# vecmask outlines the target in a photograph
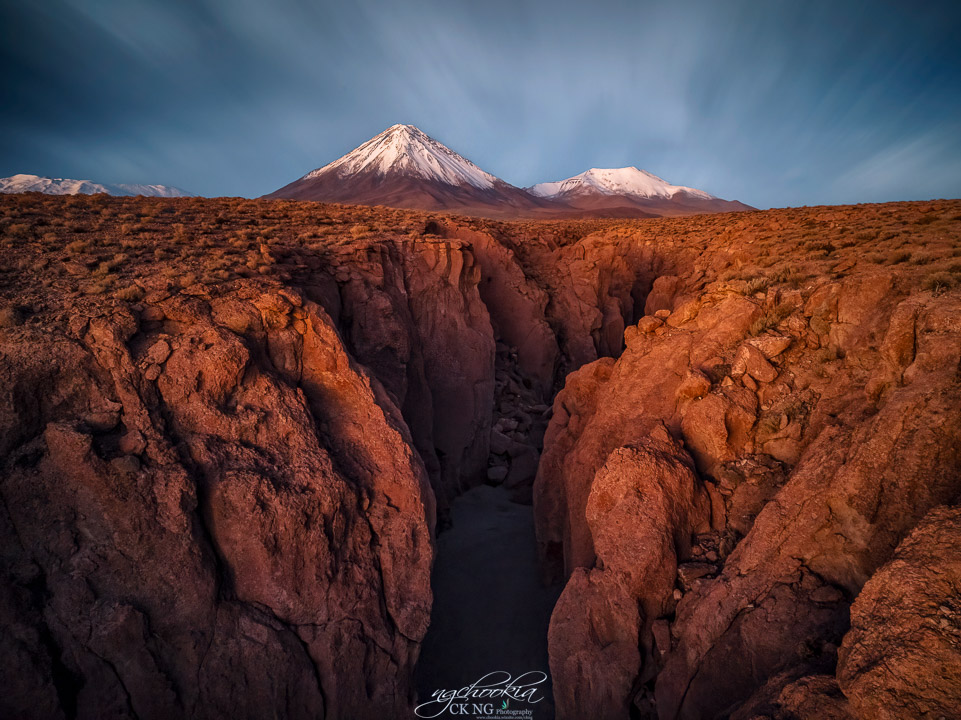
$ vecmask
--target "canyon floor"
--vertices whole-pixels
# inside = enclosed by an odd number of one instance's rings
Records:
[[[843,720],[959,717],[961,684],[961,200],[803,208],[672,218],[508,222],[389,209],[269,200],[25,195],[0,196],[0,652],[0,716],[30,718],[410,718],[430,688],[515,664],[547,664],[556,718]]]
[[[461,689],[491,673],[509,673],[513,678],[536,672],[548,673],[547,633],[551,612],[561,588],[542,584],[530,507],[514,503],[504,488],[483,485],[465,492],[452,503],[452,529],[439,535],[432,584],[434,594],[433,619],[423,645],[416,672],[420,702],[429,700],[436,689]],[[554,717],[550,682],[537,684],[539,701],[531,705],[532,717],[543,720]]]

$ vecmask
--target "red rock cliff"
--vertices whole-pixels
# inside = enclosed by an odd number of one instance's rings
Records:
[[[545,577],[565,583],[547,637],[558,718],[798,718],[951,717],[958,706],[957,596],[953,562],[961,486],[961,387],[960,204],[956,202],[797,210],[665,220],[498,223],[381,209],[223,200],[148,199],[4,197],[0,346],[0,532],[3,536],[0,641],[3,715],[22,717],[410,717],[412,672],[430,619],[433,536],[453,496],[478,482],[502,483],[533,506]]]

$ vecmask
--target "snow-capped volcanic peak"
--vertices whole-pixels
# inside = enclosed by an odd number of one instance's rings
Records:
[[[491,188],[498,182],[497,178],[485,172],[471,162],[430,137],[414,126],[397,124],[391,127],[337,160],[304,176],[302,180],[308,180],[333,171],[342,176],[350,176],[366,171],[372,171],[384,175],[396,173],[435,181],[454,186],[468,185],[483,189]]]
[[[574,195],[596,193],[607,195],[618,195],[642,198],[670,198],[679,193],[705,199],[715,199],[712,195],[700,190],[671,184],[653,174],[635,167],[604,169],[594,168],[566,180],[538,184],[528,188],[529,192],[540,197],[551,198],[567,195]]]
[[[0,193],[38,192],[59,195],[90,194],[104,193],[116,196],[188,197],[193,194],[172,186],[132,184],[101,184],[86,180],[42,177],[28,174],[19,174],[0,179]]]

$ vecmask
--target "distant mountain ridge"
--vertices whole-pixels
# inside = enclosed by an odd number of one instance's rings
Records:
[[[492,216],[568,217],[585,215],[629,217],[645,217],[754,209],[740,202],[723,200],[700,190],[670,184],[658,177],[633,167],[616,169],[593,169],[564,181],[538,184],[526,189],[518,188],[492,175],[412,125],[397,124],[387,129],[340,158],[306,174],[293,182],[264,197],[435,210]]]
[[[619,207],[636,207],[658,215],[681,215],[701,213],[753,210],[753,208],[737,201],[724,200],[699,189],[674,185],[651,173],[632,167],[605,169],[594,168],[565,180],[538,184],[527,188],[530,193],[584,210],[598,210]]]
[[[652,173],[632,167],[605,169],[593,168],[585,172],[562,181],[542,183],[527,188],[529,192],[542,197],[551,197],[598,192],[603,194],[642,197],[656,197],[669,198],[679,193],[686,194],[703,199],[718,199],[703,191],[681,186],[672,185]]]
[[[46,177],[27,174],[19,174],[0,179],[0,193],[38,192],[57,195],[90,194],[104,193],[115,196],[184,197],[193,197],[194,194],[173,186],[137,184],[103,184],[85,180]]]

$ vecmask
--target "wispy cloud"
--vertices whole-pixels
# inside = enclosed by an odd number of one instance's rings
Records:
[[[672,3],[618,0],[571,4],[545,0],[304,2],[300,0],[51,0],[40,3],[0,2],[0,54],[5,70],[0,91],[0,173],[32,172],[131,182],[166,182],[207,194],[261,195],[332,159],[394,122],[413,122],[484,167],[518,185],[563,178],[592,166],[639,165],[673,181],[764,206],[961,195],[961,132],[961,50],[955,36],[961,17],[958,3],[933,0],[915,8],[891,1],[680,0]]]
[[[897,141],[864,158],[837,178],[831,185],[829,193],[848,198],[853,201],[930,199],[936,197],[956,197],[961,190],[961,166],[943,163],[943,157],[961,157],[961,124],[952,127]]]

